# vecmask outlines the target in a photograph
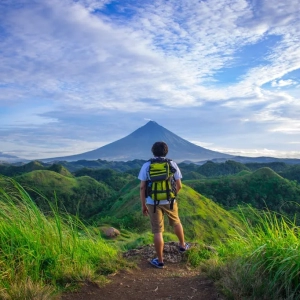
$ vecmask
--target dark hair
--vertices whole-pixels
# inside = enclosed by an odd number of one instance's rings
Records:
[[[153,145],[151,150],[154,156],[159,157],[165,157],[167,155],[168,151],[168,147],[166,143],[164,142],[155,142]]]

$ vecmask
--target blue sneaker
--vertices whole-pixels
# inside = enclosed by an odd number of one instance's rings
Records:
[[[186,250],[190,249],[191,246],[189,245],[191,244],[185,243],[185,247],[179,247],[179,251],[180,253],[184,253]]]
[[[157,268],[161,268],[160,269],[164,268],[164,263],[158,261],[158,258],[154,258],[156,259],[152,259],[150,262],[150,264]]]

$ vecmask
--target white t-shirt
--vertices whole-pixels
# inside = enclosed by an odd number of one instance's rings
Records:
[[[148,175],[149,168],[150,164],[150,161],[147,161],[147,162],[142,165],[144,166],[142,166],[138,176],[138,179],[142,181],[146,181],[149,180]],[[170,161],[170,164],[176,169],[176,173],[175,171],[174,176],[175,180],[181,179],[182,177],[181,171],[180,170],[176,163],[174,161]],[[146,204],[154,205],[154,202],[150,196],[149,195],[146,199]],[[167,200],[162,200],[158,203],[163,204],[168,204],[171,203]]]

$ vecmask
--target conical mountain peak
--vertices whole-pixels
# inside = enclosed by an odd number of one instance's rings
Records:
[[[95,150],[72,156],[49,159],[43,161],[66,160],[66,161],[85,160],[94,160],[98,159],[114,161],[124,161],[138,159],[148,159],[152,157],[151,149],[153,144],[158,141],[164,141],[168,146],[169,150],[168,157],[179,162],[185,160],[196,161],[207,160],[217,158],[230,158],[230,155],[209,150],[191,143],[168,130],[156,122],[151,120],[144,125],[125,137]]]
[[[161,126],[159,125],[158,124],[158,123],[152,120],[151,120],[144,126],[154,126],[156,125]]]

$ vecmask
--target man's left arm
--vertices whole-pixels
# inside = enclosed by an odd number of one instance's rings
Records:
[[[181,179],[177,179],[176,182],[176,189],[177,195],[178,193],[181,189],[182,188],[182,184]]]
[[[182,184],[181,180],[182,176],[181,172],[178,166],[174,161],[173,163],[173,167],[175,167],[176,171],[174,174],[175,179],[176,183],[176,189],[177,195],[178,193],[181,189],[182,188]]]

